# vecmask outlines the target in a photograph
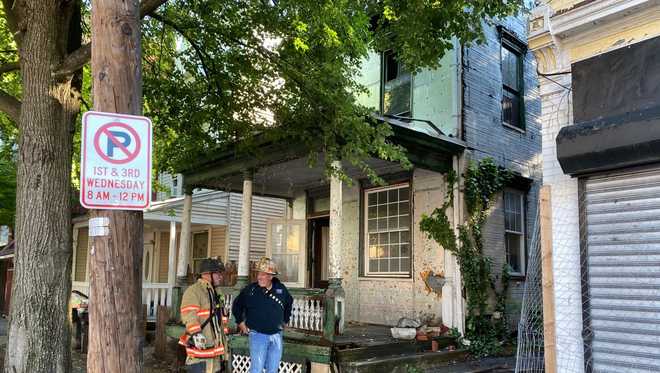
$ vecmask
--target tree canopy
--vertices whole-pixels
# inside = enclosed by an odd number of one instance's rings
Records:
[[[451,49],[453,37],[463,44],[481,41],[483,24],[492,19],[513,14],[523,5],[521,1],[504,1],[357,0],[322,1],[312,0],[233,0],[229,1],[173,0],[165,3],[143,19],[143,56],[144,112],[154,120],[156,165],[159,170],[175,170],[228,141],[240,140],[247,150],[255,133],[265,133],[275,140],[300,141],[313,152],[321,150],[327,153],[326,162],[341,158],[366,168],[363,160],[370,154],[405,163],[405,154],[386,140],[390,133],[388,126],[367,123],[368,110],[355,102],[355,93],[364,90],[354,79],[369,50],[393,50],[408,69],[414,72],[424,68],[435,68],[446,51]],[[4,18],[0,25],[1,61],[6,64],[17,61],[16,48]],[[17,72],[13,71],[10,78],[3,76],[2,89],[15,96],[20,89]],[[83,109],[91,108],[89,71],[86,67],[83,88]],[[82,3],[83,39],[89,39],[89,0]],[[15,128],[3,115],[0,133],[15,135]],[[77,179],[77,155],[74,154],[73,181]],[[78,150],[76,137],[74,151]]]
[[[482,26],[491,19],[509,15],[521,9],[521,1],[342,0],[338,1],[297,0],[277,0],[209,1],[169,1],[145,20],[143,30],[144,87],[145,113],[157,122],[155,137],[159,168],[175,169],[192,161],[226,142],[240,139],[243,147],[249,149],[254,133],[260,133],[273,139],[302,142],[313,153],[322,149],[326,154],[326,162],[341,158],[368,170],[363,161],[367,156],[376,154],[385,159],[406,163],[405,153],[388,142],[389,127],[366,122],[368,109],[355,103],[355,93],[364,90],[355,80],[362,62],[370,50],[393,50],[410,71],[418,71],[422,68],[435,68],[446,51],[453,47],[452,37],[464,45],[482,40]]]

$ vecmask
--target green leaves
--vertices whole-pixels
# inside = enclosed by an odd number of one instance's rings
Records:
[[[478,357],[496,354],[502,350],[502,342],[507,334],[505,317],[506,299],[509,277],[507,267],[503,271],[500,279],[501,289],[497,288],[495,280],[491,274],[492,259],[484,254],[483,227],[486,222],[487,213],[496,194],[501,192],[511,177],[511,172],[496,165],[491,158],[485,158],[479,162],[470,164],[464,175],[464,192],[468,215],[467,222],[458,226],[458,239],[447,216],[447,211],[453,204],[453,189],[457,178],[453,172],[448,174],[446,180],[448,193],[442,206],[434,210],[431,216],[423,216],[420,222],[420,230],[443,247],[456,255],[461,271],[461,276],[466,295],[468,313],[466,319],[466,327],[465,336],[469,343],[468,347],[472,354]],[[496,298],[495,310],[501,316],[492,320],[488,314],[489,299],[493,293]]]
[[[11,157],[10,153],[6,152],[0,152],[0,226],[3,225],[14,226],[14,221],[16,209],[16,166],[15,162]]]
[[[355,102],[355,93],[365,90],[354,80],[369,49],[394,49],[413,70],[423,67],[433,67],[446,50],[453,47],[451,40],[455,33],[462,42],[480,35],[483,16],[500,16],[514,9],[511,1],[458,1],[442,2],[422,0],[405,1],[349,0],[280,0],[276,1],[250,0],[226,1],[179,0],[171,1],[143,23],[143,57],[145,114],[154,119],[158,169],[173,170],[229,142],[240,140],[243,149],[257,154],[259,150],[252,142],[253,134],[268,132],[267,136],[275,141],[300,142],[312,153],[325,152],[327,170],[333,160],[342,159],[362,169],[373,178],[378,178],[364,161],[371,156],[377,156],[410,167],[403,149],[387,141],[391,133],[387,125],[376,125],[368,121],[369,111]],[[464,12],[469,5],[473,12]]]

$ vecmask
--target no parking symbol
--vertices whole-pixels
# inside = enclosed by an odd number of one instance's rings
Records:
[[[84,207],[92,209],[110,209],[141,210],[149,207],[151,192],[151,157],[152,135],[151,121],[145,117],[96,112],[86,112],[83,117],[81,149],[81,203]]]

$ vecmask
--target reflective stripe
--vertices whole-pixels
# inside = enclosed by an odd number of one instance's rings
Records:
[[[221,345],[217,347],[204,350],[200,350],[195,348],[187,347],[186,350],[188,357],[207,358],[216,357],[224,354],[224,347]]]
[[[180,308],[181,313],[185,313],[194,311],[198,311],[200,308],[199,306],[193,305],[187,305],[189,306],[184,306]]]
[[[201,325],[197,324],[195,324],[188,326],[187,329],[188,332],[193,333],[201,331]]]
[[[210,314],[210,310],[200,310],[197,312],[197,316],[209,316]]]
[[[183,346],[187,346],[188,341],[189,339],[189,335],[187,334],[183,334],[179,339],[178,344],[182,345]]]

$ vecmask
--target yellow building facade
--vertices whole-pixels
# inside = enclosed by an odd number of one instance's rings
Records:
[[[655,156],[633,159],[639,149],[653,153],[655,137],[648,129],[660,127],[660,117],[655,113],[660,107],[659,82],[652,82],[647,90],[647,82],[660,71],[658,53],[649,47],[660,43],[660,2],[653,0],[555,0],[538,2],[530,14],[528,45],[536,57],[542,109],[543,183],[552,189],[552,268],[554,279],[555,340],[546,342],[556,346],[556,372],[569,373],[598,372],[635,373],[660,371],[660,331],[659,325],[660,292],[652,273],[660,272],[660,264],[650,261],[656,248],[647,236],[653,230],[641,228],[656,226],[660,212],[651,208],[655,193],[644,194],[656,187],[654,181],[660,174],[660,164]],[[635,61],[638,52],[644,48],[644,62]],[[610,69],[603,69],[603,61],[613,61]],[[601,86],[611,90],[609,95],[598,92]],[[614,99],[621,101],[615,116]]]

